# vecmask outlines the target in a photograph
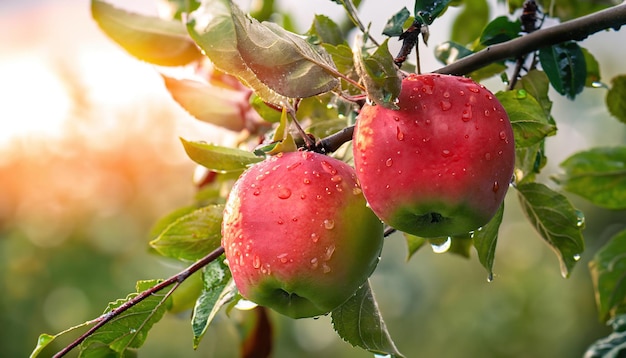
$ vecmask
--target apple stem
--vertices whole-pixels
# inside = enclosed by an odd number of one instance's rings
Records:
[[[306,149],[311,150],[315,148],[315,143],[313,139],[308,135],[306,133],[300,124],[296,117],[294,109],[290,107],[286,110],[295,125],[298,132],[302,138],[304,142],[304,145]]]

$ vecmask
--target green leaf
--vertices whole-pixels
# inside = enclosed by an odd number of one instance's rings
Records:
[[[480,44],[484,46],[488,46],[508,41],[520,36],[520,32],[521,24],[519,20],[512,21],[506,16],[500,16],[488,23],[483,30],[480,36]]]
[[[626,313],[625,305],[626,303],[626,229],[613,237],[594,255],[594,259],[589,264],[596,297],[596,303],[600,320],[605,321],[611,316],[618,314]]]
[[[390,355],[393,357],[403,357],[394,344],[388,332],[369,284],[367,281],[350,299],[332,312],[332,323],[335,330],[342,339],[354,346],[358,346],[375,354]]]
[[[401,80],[397,73],[397,68],[389,51],[387,39],[378,47],[374,53],[370,55],[365,49],[362,36],[357,36],[357,42],[359,50],[354,51],[354,60],[356,69],[366,88],[368,96],[373,102],[384,107],[392,109],[397,109],[398,107],[395,102],[400,92],[401,86]]]
[[[49,335],[51,334],[44,334],[46,333],[42,334],[38,337],[37,344],[33,352],[31,353],[30,358],[34,358],[38,356],[57,336]]]
[[[599,147],[577,153],[573,155],[560,164],[565,173],[553,179],[562,185],[565,190],[580,196],[599,206],[610,209],[626,209],[626,147]]]
[[[626,75],[621,75],[614,77],[611,81],[611,86],[607,94],[606,99],[606,103],[610,113],[622,122],[626,123]]]
[[[580,47],[584,56],[586,67],[586,73],[587,73],[586,77],[585,86],[588,87],[597,87],[597,86],[601,79],[600,72],[599,63],[591,53],[585,48]]]
[[[532,146],[521,148],[516,148],[515,180],[515,184],[520,184],[534,181],[536,176],[547,163],[547,158],[545,155],[545,143],[543,141]]]
[[[246,127],[244,105],[247,105],[249,93],[227,89],[227,88],[214,86],[209,83],[186,79],[178,79],[162,75],[166,88],[174,100],[191,115],[199,120],[237,132],[242,130]]]
[[[254,19],[247,18],[236,5],[232,5],[233,24],[235,29],[237,50],[245,63],[254,73],[256,77],[277,93],[292,98],[300,98],[309,97],[330,91],[338,85],[337,72],[330,56],[320,47],[315,47],[300,36],[290,32],[274,23],[268,22],[260,23]]]
[[[129,12],[119,9],[103,1],[91,0],[91,13],[98,26],[111,38],[136,58],[153,64],[165,66],[181,66],[200,59],[203,57],[196,45],[188,35],[184,27],[179,21],[162,19]]]
[[[288,102],[289,98],[278,93],[260,80],[244,61],[239,52],[237,45],[237,36],[231,10],[231,2],[226,0],[209,0],[203,2],[200,7],[189,15],[187,26],[188,32],[200,48],[204,51],[216,68],[222,71],[237,77],[241,81],[249,87],[253,89],[255,93],[265,101],[276,106],[281,107]]]
[[[548,47],[541,48],[539,51],[539,58],[543,69],[546,73],[554,89],[560,94],[572,99],[583,90],[587,76],[585,60],[585,57],[580,47],[576,42],[570,41]]]
[[[174,258],[181,260],[193,261],[203,257],[220,246],[221,236],[221,228],[224,206],[216,204],[201,208],[180,217],[165,228],[155,239],[150,242],[151,247],[164,256]]]
[[[430,25],[432,24],[434,20],[446,10],[451,0],[415,0],[414,11],[415,16],[421,20],[423,24]]]
[[[474,232],[473,239],[474,246],[477,252],[479,260],[483,267],[487,270],[489,279],[490,281],[493,276],[493,267],[498,236],[498,232],[502,221],[504,209],[504,202],[498,210],[493,218],[484,226]]]
[[[81,353],[100,348],[106,346],[105,350],[112,350],[119,356],[125,356],[129,349],[136,348],[142,346],[152,326],[161,319],[168,309],[172,301],[162,291],[149,296],[141,302],[122,313],[88,337],[83,342],[80,347]],[[135,297],[140,293],[152,287],[160,282],[160,280],[151,280],[147,281],[138,281],[136,287],[136,293],[129,294],[125,299],[120,299],[110,303],[104,313],[107,314],[118,308]]]
[[[278,110],[264,102],[258,95],[254,94],[250,98],[250,103],[253,109],[266,121],[271,123],[275,123],[280,121],[282,111]]]
[[[528,72],[526,75],[522,76],[516,84],[515,89],[518,90],[522,89],[535,98],[542,108],[544,112],[544,116],[548,119],[548,123],[555,124],[551,118],[551,114],[552,102],[548,96],[550,84],[549,80],[545,72],[534,69]]]
[[[202,272],[203,280],[203,290],[195,305],[191,321],[193,334],[194,334],[193,343],[194,349],[198,349],[197,348],[208,327],[220,309],[222,307],[233,299],[237,290],[228,267],[224,262],[224,258],[223,257],[211,263],[204,268]]]
[[[346,43],[342,32],[340,28],[333,20],[326,16],[322,15],[315,15],[312,25],[306,34],[309,42],[316,45],[327,44],[335,46]]]
[[[625,356],[626,350],[626,315],[622,314],[610,320],[609,323],[612,327],[613,331],[609,336],[598,340],[592,344],[584,354],[584,358],[609,358],[614,357],[616,358]]]
[[[467,44],[472,42],[480,36],[482,31],[489,19],[489,7],[486,0],[464,0],[465,5],[462,12],[457,17],[453,23],[451,33],[451,40],[458,43]]]
[[[405,233],[403,233],[405,240],[407,244],[408,252],[407,257],[407,261],[410,260],[413,255],[422,247],[427,243],[427,240],[424,238],[409,234]]]
[[[505,109],[509,117],[513,129],[516,148],[529,147],[542,141],[547,136],[556,134],[556,127],[548,122],[544,110],[534,97],[533,97],[524,90],[520,89],[496,93],[496,96]]]
[[[519,200],[525,215],[540,235],[554,251],[559,259],[563,277],[568,277],[584,249],[582,230],[584,226],[584,220],[581,213],[575,209],[566,197],[539,183],[525,183],[517,186]]]
[[[382,34],[391,37],[396,37],[401,35],[404,31],[403,26],[406,21],[410,17],[410,13],[406,7],[404,7],[391,17],[387,22],[384,28]]]
[[[198,8],[200,4],[200,0],[167,0],[162,3],[168,3],[172,17],[178,20],[182,20],[183,14],[187,14],[193,11]]]
[[[256,155],[250,152],[234,148],[226,147],[200,142],[191,142],[181,138],[181,141],[188,156],[197,163],[211,170],[221,172],[243,171],[250,165],[261,161],[265,158]]]

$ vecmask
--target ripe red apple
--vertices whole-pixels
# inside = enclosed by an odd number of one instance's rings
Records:
[[[251,167],[236,182],[227,200],[222,229],[222,245],[235,282],[242,296],[260,305],[269,307],[282,314],[295,318],[316,316],[328,313],[346,301],[368,278],[378,263],[383,240],[383,224],[367,206],[353,169],[345,163],[325,155],[304,151],[281,153]]]
[[[435,74],[413,75],[403,79],[397,110],[367,104],[361,109],[354,133],[353,150],[356,171],[366,199],[376,215],[389,225],[401,231],[424,237],[444,237],[467,233],[484,225],[493,217],[503,200],[513,174],[515,157],[513,133],[507,114],[495,96],[484,87],[467,78]]]

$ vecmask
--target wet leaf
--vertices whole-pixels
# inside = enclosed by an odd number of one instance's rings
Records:
[[[194,335],[193,342],[194,349],[198,349],[197,348],[211,322],[222,307],[233,299],[237,290],[228,267],[224,262],[223,256],[205,267],[202,272],[203,284],[203,288],[200,296],[197,300],[194,308],[191,321],[193,334]]]
[[[199,8],[190,14],[187,24],[187,30],[196,43],[201,47],[215,66],[223,72],[233,75],[249,87],[253,89],[255,93],[265,101],[276,106],[280,107],[289,102],[289,98],[278,93],[260,80],[256,75],[246,64],[240,54],[237,45],[237,37],[230,2],[226,0],[209,0],[203,2]]]
[[[257,95],[253,94],[250,99],[250,103],[253,109],[266,121],[271,123],[275,123],[280,121],[281,115],[281,111],[271,106],[266,103]]]
[[[200,142],[191,142],[181,138],[181,141],[187,154],[193,161],[211,170],[221,172],[243,171],[250,165],[262,161],[264,157],[260,157],[250,152],[234,148],[226,147]]]
[[[576,42],[571,41],[548,47],[541,48],[539,52],[539,58],[543,69],[546,73],[554,89],[560,94],[572,99],[583,90],[587,76],[584,53]]]
[[[600,320],[605,321],[609,319],[609,317],[625,313],[626,295],[626,231],[622,231],[610,239],[594,256],[594,258],[589,264],[596,297],[596,303]]]
[[[234,131],[240,131],[246,127],[245,118],[244,114],[246,110],[242,105],[247,104],[249,93],[231,90],[221,87],[217,87],[205,82],[186,79],[177,79],[162,75],[167,89],[175,101],[183,108],[196,119]]]
[[[551,118],[551,114],[552,102],[548,96],[550,83],[546,73],[535,69],[530,71],[525,75],[520,78],[515,87],[516,90],[523,89],[535,99],[538,101],[544,112],[545,117],[550,124],[554,124],[554,122]]]
[[[547,158],[545,155],[545,141],[540,142],[531,146],[520,148],[516,148],[515,180],[515,184],[520,184],[534,181],[536,176],[547,163]]]
[[[194,261],[203,257],[220,246],[221,236],[221,224],[223,215],[224,205],[216,204],[204,207],[182,216],[177,219],[165,228],[155,239],[150,242],[150,246],[157,250],[161,255],[181,260]]]
[[[481,229],[474,231],[473,240],[474,246],[477,252],[479,260],[482,265],[487,271],[490,278],[493,276],[493,266],[494,262],[499,229],[502,221],[504,209],[504,202],[498,210],[493,218],[484,226]]]
[[[597,147],[573,155],[560,164],[565,173],[554,178],[565,190],[578,195],[601,207],[618,210],[626,208],[626,147]]]
[[[84,340],[80,347],[81,353],[83,356],[88,352],[93,356],[93,349],[99,349],[103,352],[115,353],[118,356],[125,356],[129,349],[138,348],[142,346],[152,326],[161,319],[168,309],[171,304],[171,299],[167,298],[162,291],[149,296],[141,302],[122,313]],[[108,313],[118,308],[135,297],[140,293],[152,287],[160,282],[160,280],[151,280],[147,281],[138,281],[136,287],[136,293],[131,293],[124,299],[119,299],[110,303],[104,313]]]
[[[446,10],[451,0],[416,0],[414,7],[414,13],[416,18],[420,18],[423,24],[430,25],[432,24],[434,20]]]
[[[611,86],[607,94],[606,99],[606,103],[610,113],[622,122],[626,123],[626,75],[615,76],[611,81]]]
[[[98,26],[111,38],[136,58],[153,64],[165,66],[180,66],[201,59],[203,56],[185,30],[184,26],[177,20],[166,20],[130,12],[117,8],[103,1],[91,0],[91,13]]]
[[[370,55],[366,50],[362,41],[362,37],[359,36],[356,42],[358,47],[353,51],[355,56],[354,60],[356,69],[364,84],[369,98],[375,103],[384,107],[397,110],[398,106],[395,102],[400,92],[401,86],[401,80],[397,73],[397,68],[389,51],[388,46],[388,38],[379,46],[374,53]]]
[[[403,26],[406,21],[410,17],[410,13],[406,7],[404,7],[391,17],[387,22],[384,28],[382,33],[387,36],[392,37],[396,37],[401,35],[404,31]]]
[[[358,346],[375,354],[385,355],[389,355],[393,357],[403,357],[392,341],[382,317],[372,291],[367,281],[350,299],[332,312],[332,323],[335,330],[342,339],[354,346]]]
[[[568,277],[584,249],[582,230],[584,226],[584,220],[580,217],[581,213],[574,208],[567,198],[544,185],[539,183],[525,183],[517,186],[519,200],[525,215],[536,230],[556,254],[559,260],[563,277]]]
[[[540,142],[547,136],[555,135],[557,127],[549,123],[544,110],[534,97],[533,97],[524,90],[511,90],[513,91],[497,92],[496,96],[506,110],[512,125],[514,134],[516,148],[522,148],[531,146]]]

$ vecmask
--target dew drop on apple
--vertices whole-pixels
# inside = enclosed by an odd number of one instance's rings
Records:
[[[493,185],[492,189],[494,193],[498,191],[499,189],[499,184],[496,180],[493,184]]]
[[[325,228],[328,230],[332,230],[334,228],[335,224],[334,220],[330,219],[325,219],[323,223]]]
[[[333,245],[331,245],[327,247],[323,257],[324,261],[329,261],[332,257],[335,251],[335,246]]]
[[[471,92],[475,93],[479,93],[480,89],[478,87],[474,86],[468,86],[468,90]]]
[[[281,187],[278,191],[278,197],[281,199],[288,199],[291,195],[291,190],[287,188]]]
[[[389,167],[393,165],[393,159],[389,158],[387,158],[386,162],[385,160],[385,165]]]
[[[304,178],[303,181],[304,184],[310,184],[311,182],[311,180],[307,178]]]
[[[465,122],[467,122],[471,120],[472,118],[472,113],[471,108],[470,108],[462,110],[462,114],[461,119]]]
[[[335,176],[331,177],[331,182],[338,183],[340,183],[342,181],[342,177],[339,175],[333,175]]]
[[[258,255],[254,255],[252,263],[253,263],[253,267],[256,269],[258,269],[262,266],[261,265],[260,259]]]
[[[288,261],[288,255],[287,253],[283,253],[279,255],[278,254],[277,259],[282,263],[287,263]]]
[[[330,265],[329,267],[326,263],[323,263],[322,266],[322,271],[325,273],[330,273],[331,271]]]
[[[444,253],[448,251],[450,249],[452,240],[451,237],[447,237],[444,242],[431,242],[431,246],[432,248],[434,253]]]
[[[313,243],[317,243],[319,241],[319,237],[316,233],[312,233],[310,236],[311,240]]]
[[[443,149],[445,150],[442,150],[442,156],[446,158],[451,156],[452,154],[453,153],[449,150],[447,149]]]
[[[336,175],[337,174],[337,170],[329,163],[325,161],[322,161],[321,164],[324,170],[328,173],[332,175]],[[317,175],[319,178],[319,173]]]
[[[400,128],[398,126],[397,129],[397,135],[396,137],[398,141],[403,141],[404,139],[404,134]]]
[[[491,160],[492,156],[491,153],[487,153],[485,154],[485,158],[487,161]]]
[[[506,133],[504,131],[500,131],[499,136],[501,140],[506,140],[507,138]]]
[[[450,109],[452,105],[451,105],[450,101],[446,100],[442,100],[441,102],[440,100],[440,106],[442,110],[442,111],[446,111]]]
[[[317,258],[313,258],[310,260],[311,268],[313,269],[317,269],[318,265],[318,260]]]

